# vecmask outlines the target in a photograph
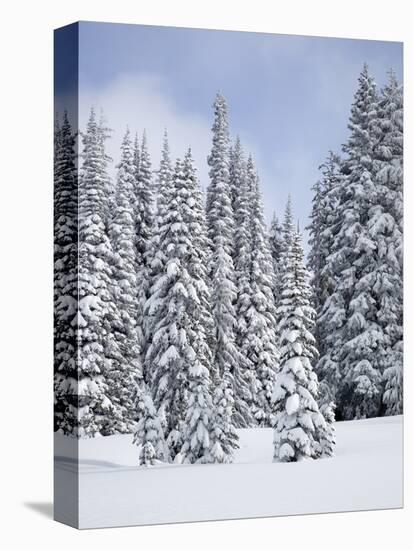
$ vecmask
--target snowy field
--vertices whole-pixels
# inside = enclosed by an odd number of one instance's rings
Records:
[[[136,447],[131,444],[131,436],[114,436],[80,441],[79,516],[79,528],[90,528],[191,521],[239,518],[391,508],[401,507],[403,502],[402,441],[403,416],[336,423],[338,441],[335,458],[286,464],[272,464],[272,429],[248,429],[239,431],[241,447],[237,453],[234,465],[166,465],[145,469],[136,467],[137,457]],[[56,464],[68,483],[76,481],[72,459],[59,456]],[[67,443],[61,435],[57,447],[63,450]]]

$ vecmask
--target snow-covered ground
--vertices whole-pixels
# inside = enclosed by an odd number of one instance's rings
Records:
[[[336,456],[332,459],[286,464],[272,464],[272,429],[256,429],[240,430],[241,447],[237,453],[235,463],[230,465],[166,465],[146,469],[137,467],[137,450],[131,443],[131,436],[114,436],[80,441],[79,448],[80,471],[79,482],[79,528],[89,528],[190,521],[223,519],[390,508],[402,507],[403,500],[402,437],[403,417],[395,417],[336,423],[337,443]],[[75,483],[73,459],[63,457],[66,443],[61,435],[57,446],[62,451],[56,465],[69,484],[72,476]]]

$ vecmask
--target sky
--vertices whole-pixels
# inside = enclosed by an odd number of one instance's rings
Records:
[[[391,67],[402,78],[403,49],[401,43],[364,40],[326,38],[289,35],[82,22],[79,26],[79,51],[78,72],[80,128],[84,127],[91,106],[102,110],[113,133],[108,143],[108,151],[114,160],[112,172],[119,157],[119,146],[127,125],[141,136],[145,127],[155,169],[159,161],[163,132],[167,127],[173,156],[182,156],[190,145],[197,163],[201,186],[205,189],[208,184],[208,168],[206,160],[211,146],[212,104],[218,90],[225,96],[229,105],[230,129],[232,137],[239,134],[246,150],[254,155],[261,182],[266,218],[270,220],[274,211],[282,218],[287,198],[291,193],[294,212],[302,228],[307,224],[311,207],[312,187],[319,175],[318,168],[330,150],[338,151],[348,136],[347,123],[358,76],[365,61],[380,88],[385,84],[387,72]],[[68,84],[61,71],[56,71],[56,93],[63,98],[68,92]]]

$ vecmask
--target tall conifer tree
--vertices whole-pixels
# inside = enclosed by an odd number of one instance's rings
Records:
[[[381,94],[378,104],[378,142],[376,146],[374,167],[376,176],[375,178],[376,204],[372,209],[369,224],[369,231],[377,243],[376,253],[378,266],[374,284],[374,289],[379,304],[378,321],[384,333],[385,342],[380,367],[384,381],[384,391],[383,400],[386,414],[401,414],[403,410],[403,93],[394,73],[390,71],[388,81]]]
[[[314,301],[317,316],[314,333],[320,357],[315,369],[321,383],[319,406],[331,406],[335,401],[342,377],[338,355],[339,350],[336,344],[337,333],[335,329],[341,326],[340,316],[334,317],[335,308],[333,303],[340,298],[334,294],[336,282],[335,272],[329,258],[342,221],[338,207],[344,177],[341,171],[341,162],[339,157],[330,151],[325,163],[320,166],[321,178],[313,188],[314,193],[310,225],[308,229],[310,233],[308,263],[312,273],[312,282]]]
[[[192,327],[191,335],[192,347],[196,357],[188,370],[188,407],[185,420],[184,441],[182,452],[186,462],[211,462],[215,460],[211,453],[211,435],[213,428],[213,407],[211,390],[217,382],[218,374],[213,364],[214,326],[210,301],[210,288],[207,270],[210,252],[210,244],[208,239],[205,214],[202,195],[197,178],[191,151],[189,148],[184,160],[183,169],[185,194],[182,201],[183,218],[186,220],[191,241],[189,248],[190,256],[187,269],[193,283],[193,296],[194,302],[190,312]]]
[[[76,372],[77,337],[76,324],[76,317],[78,304],[77,285],[78,263],[78,198],[76,144],[76,137],[72,131],[67,112],[64,112],[61,128],[57,123],[55,129],[54,188],[54,270],[55,332],[54,339],[55,353],[54,357],[55,363],[54,383],[55,387],[55,430],[60,430],[66,433],[73,433],[74,428],[73,423],[72,408],[77,402],[74,394],[77,377]]]
[[[350,136],[344,148],[346,155],[342,165],[343,176],[340,180],[336,215],[339,222],[334,234],[331,251],[326,260],[328,273],[335,279],[334,290],[324,304],[321,317],[321,322],[330,335],[328,349],[320,360],[321,365],[327,353],[326,363],[333,362],[339,367],[341,379],[336,397],[338,416],[347,419],[375,416],[379,413],[381,394],[381,374],[380,359],[385,341],[384,334],[377,320],[379,304],[373,288],[378,266],[375,257],[377,242],[369,228],[376,197],[376,186],[374,170],[374,154],[377,137],[377,95],[374,81],[365,65],[359,77],[359,85],[354,98],[349,124]]]
[[[142,378],[142,371],[140,357],[140,350],[136,325],[138,312],[137,305],[137,253],[135,243],[135,223],[134,216],[135,194],[134,153],[129,130],[126,131],[121,148],[121,159],[118,165],[116,193],[114,209],[110,231],[114,252],[113,279],[113,293],[120,315],[120,321],[119,330],[115,332],[123,359],[118,364],[118,369],[112,369],[108,380],[112,404],[116,402],[121,410],[121,420],[119,424],[119,432],[129,432],[133,426],[136,415],[134,400],[134,387]]]
[[[283,244],[282,227],[279,221],[275,212],[274,211],[273,215],[269,230],[269,244],[273,265],[274,278],[273,282],[273,286],[274,298],[276,304],[278,299],[277,292],[277,285],[280,278],[280,271],[281,267],[280,262],[280,258]]]
[[[274,433],[274,458],[278,461],[298,461],[304,458],[319,458],[323,453],[320,441],[330,429],[317,406],[318,379],[312,368],[312,363],[317,355],[317,351],[314,346],[315,340],[311,332],[314,322],[315,312],[310,304],[311,294],[306,270],[303,261],[303,254],[300,235],[296,232],[292,237],[292,242],[284,255],[286,263],[282,281],[282,295],[279,308],[281,342],[280,357],[280,369],[274,391],[275,428]]]
[[[251,282],[251,257],[252,253],[251,230],[251,215],[250,192],[244,155],[240,140],[237,138],[232,152],[230,178],[234,203],[234,217],[236,230],[234,234],[234,262],[236,286],[238,291],[235,305],[236,317],[235,333],[237,346],[246,359],[247,355],[244,345],[248,337],[249,325],[248,313],[251,306],[252,295]],[[244,364],[240,364],[234,372],[235,401],[234,422],[237,427],[242,428],[248,427],[256,423],[253,413],[254,397],[258,392],[256,376],[251,362],[247,360]]]
[[[205,323],[208,313],[209,292],[206,282],[206,251],[202,246],[202,234],[206,238],[205,220],[202,225],[202,212],[195,191],[196,179],[191,156],[189,152],[184,163],[178,159],[176,163],[166,213],[159,226],[159,248],[165,261],[164,269],[152,286],[145,310],[152,319],[154,334],[145,359],[151,365],[154,402],[161,415],[165,417],[165,433],[171,461],[183,453],[190,462],[208,461],[211,406],[210,383],[211,357]]]
[[[106,378],[114,360],[119,354],[113,332],[113,304],[110,288],[112,275],[110,265],[113,258],[113,253],[107,232],[106,222],[108,194],[105,184],[107,180],[107,158],[104,151],[104,139],[95,115],[92,109],[83,140],[83,162],[80,175],[79,190],[79,271],[78,278],[79,308],[77,320],[79,349],[74,377],[77,383],[68,385],[71,408],[73,432],[81,436],[91,436],[111,429],[114,407],[108,397],[108,389]]]
[[[249,313],[249,335],[247,347],[247,356],[252,364],[258,384],[258,392],[255,397],[255,417],[260,425],[269,426],[272,420],[271,409],[271,400],[278,367],[278,348],[276,342],[276,314],[273,291],[274,276],[272,259],[270,253],[262,200],[257,175],[251,159],[247,170],[250,196],[251,212],[250,227],[251,241],[251,261],[250,265],[251,281],[251,307]]]
[[[148,334],[149,326],[145,326],[144,306],[149,294],[151,268],[150,265],[152,261],[151,254],[151,246],[155,224],[154,223],[154,198],[151,163],[147,141],[146,132],[144,132],[142,138],[140,151],[135,148],[135,211],[134,215],[135,221],[135,242],[138,266],[137,270],[138,282],[138,308],[137,319],[138,339],[143,359],[145,355],[148,344]],[[144,370],[144,378],[146,378],[146,374]]]
[[[282,236],[280,245],[278,269],[277,272],[277,278],[274,283],[274,290],[275,304],[277,311],[282,295],[281,283],[286,267],[286,256],[290,246],[291,246],[294,232],[294,227],[291,196],[289,194],[285,209],[283,222],[282,225]],[[277,316],[276,324],[279,325],[280,320]]]
[[[210,167],[210,183],[207,194],[207,215],[208,231],[212,249],[209,271],[212,288],[212,306],[215,324],[215,333],[216,341],[214,362],[222,380],[228,382],[225,390],[228,394],[234,391],[234,372],[245,361],[241,355],[235,344],[235,332],[236,318],[234,306],[237,290],[235,284],[234,264],[232,259],[234,232],[234,222],[229,183],[229,136],[227,114],[227,105],[223,96],[218,94],[214,104],[213,143],[211,153],[208,159],[208,163]],[[228,406],[222,410],[223,414],[229,415],[222,424],[227,428],[228,439],[226,444],[220,445],[224,452],[230,459],[231,455],[230,450],[234,447],[230,433],[233,427],[231,415],[232,409]]]

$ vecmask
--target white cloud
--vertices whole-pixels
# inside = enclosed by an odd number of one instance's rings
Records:
[[[206,159],[210,146],[210,133],[211,121],[204,118],[195,113],[180,110],[163,90],[165,85],[162,79],[153,75],[141,76],[122,75],[109,85],[98,89],[81,89],[79,111],[80,127],[84,129],[92,105],[98,112],[102,109],[109,127],[114,130],[112,137],[107,143],[107,152],[114,160],[112,171],[119,158],[120,143],[128,125],[132,133],[138,132],[140,138],[144,128],[146,130],[154,170],[158,168],[165,127],[168,131],[172,157],[183,156],[190,145],[198,168],[198,172],[203,188],[208,184],[208,169]]]
[[[101,109],[109,126],[113,130],[112,137],[107,142],[107,151],[114,161],[111,166],[111,175],[115,176],[115,167],[118,161],[121,142],[127,126],[141,138],[144,128],[147,133],[148,143],[154,169],[158,169],[165,127],[168,131],[170,148],[173,158],[182,157],[190,145],[195,160],[201,185],[205,190],[209,182],[207,159],[211,146],[211,130],[213,113],[211,108],[209,117],[204,117],[196,113],[179,108],[166,92],[165,80],[156,75],[137,75],[123,74],[104,88],[94,89],[82,87],[79,96],[79,128],[84,130],[92,105],[98,114]],[[260,164],[260,156],[258,148],[241,130],[240,135],[246,151],[251,152],[256,161],[259,170]]]

